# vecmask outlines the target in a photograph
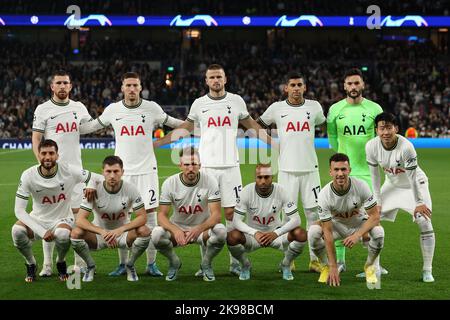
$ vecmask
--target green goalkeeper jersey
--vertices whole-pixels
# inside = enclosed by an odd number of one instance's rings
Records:
[[[366,161],[365,146],[367,142],[375,136],[374,121],[375,117],[383,111],[380,105],[363,97],[362,103],[355,105],[350,104],[344,99],[332,105],[329,110],[327,118],[327,130],[329,142],[332,148],[337,152],[346,154],[350,160],[350,165],[352,170],[351,175],[356,176],[370,176],[369,168]]]

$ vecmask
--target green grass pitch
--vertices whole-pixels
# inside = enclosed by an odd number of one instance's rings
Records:
[[[422,265],[417,226],[411,222],[410,216],[404,212],[399,213],[396,223],[382,222],[386,232],[385,248],[382,252],[382,264],[390,273],[382,278],[382,290],[368,291],[364,279],[357,279],[354,275],[362,270],[366,256],[366,250],[359,245],[355,248],[347,251],[347,271],[341,275],[342,280],[341,287],[331,288],[317,282],[318,274],[307,273],[308,249],[296,260],[295,281],[283,281],[277,267],[283,253],[269,248],[259,250],[250,255],[253,267],[251,280],[243,282],[228,273],[228,250],[224,249],[214,261],[216,281],[209,283],[193,276],[200,262],[198,245],[175,249],[184,264],[175,282],[167,282],[162,278],[152,278],[144,275],[145,256],[141,257],[136,264],[141,280],[135,283],[128,283],[125,277],[113,278],[106,276],[118,263],[117,250],[104,250],[93,254],[97,264],[97,274],[93,283],[81,283],[81,290],[70,290],[54,276],[46,279],[40,278],[32,284],[24,282],[25,270],[24,261],[12,244],[11,227],[16,219],[14,215],[14,196],[21,171],[36,163],[31,150],[0,150],[1,179],[0,184],[1,215],[0,234],[1,257],[0,262],[0,299],[203,299],[375,299],[450,299],[450,279],[447,267],[450,260],[450,216],[447,208],[449,192],[450,171],[448,165],[450,149],[418,149],[419,163],[429,177],[433,206],[433,222],[436,235],[436,247],[433,272],[437,282],[429,284],[421,282],[421,269]],[[105,155],[111,154],[113,150],[83,150],[83,162],[87,169],[100,172],[100,164]],[[170,162],[170,150],[157,150],[160,182],[169,175],[178,172],[178,168]],[[322,185],[329,181],[327,160],[332,151],[320,149],[318,153],[320,162]],[[253,181],[254,165],[240,165],[244,185]],[[40,240],[32,246],[38,262],[42,264],[42,250]],[[157,263],[163,272],[167,273],[167,260],[158,253]],[[72,249],[68,257],[69,264],[74,261]],[[306,220],[301,212],[303,227]]]

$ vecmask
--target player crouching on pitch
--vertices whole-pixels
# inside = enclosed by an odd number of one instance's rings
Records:
[[[242,265],[239,280],[249,280],[251,265],[246,253],[264,247],[270,247],[284,251],[284,258],[280,264],[283,280],[294,280],[290,267],[292,261],[301,254],[307,240],[307,232],[300,227],[301,220],[295,203],[281,185],[272,182],[272,170],[270,164],[257,164],[255,182],[244,187],[236,205],[233,220],[234,230],[228,233],[227,240],[229,251]],[[281,210],[286,215],[286,222],[283,226],[280,217]],[[247,215],[247,224],[242,220]]]
[[[169,268],[166,278],[168,282],[176,279],[182,262],[172,249],[176,246],[183,246],[195,243],[207,247],[200,266],[204,281],[214,281],[215,277],[212,268],[212,260],[222,249],[226,240],[226,227],[221,222],[221,202],[219,185],[216,179],[210,174],[200,171],[200,157],[198,151],[191,146],[180,151],[180,168],[182,172],[169,177],[162,184],[158,215],[158,222],[160,226],[155,227],[152,233],[152,241],[157,249],[169,260]],[[169,219],[170,206],[174,207],[173,213]]]
[[[128,281],[138,281],[138,277],[134,266],[135,262],[143,253],[149,245],[151,231],[146,225],[147,216],[141,196],[135,186],[121,179],[124,173],[122,160],[117,156],[107,156],[103,162],[103,170],[104,182],[96,185],[97,198],[92,202],[84,200],[80,207],[76,222],[77,227],[71,232],[71,241],[74,249],[87,264],[87,270],[82,280],[86,282],[93,281],[95,272],[95,263],[89,250],[100,250],[106,248],[132,249],[126,267]],[[128,213],[132,207],[137,217],[130,222]],[[88,220],[90,212],[94,212],[94,219],[92,223]]]
[[[327,283],[331,286],[340,286],[340,279],[336,259],[336,253],[334,245],[334,240],[343,240],[344,247],[351,248],[362,239],[363,235],[368,233],[370,237],[368,244],[368,256],[365,266],[366,280],[368,289],[380,288],[376,268],[374,263],[384,245],[384,229],[380,225],[380,211],[376,208],[377,203],[367,183],[354,177],[349,177],[351,170],[348,155],[337,153],[330,158],[330,174],[333,180],[320,191],[318,200],[320,221],[316,224],[311,226],[308,233],[309,241],[312,250],[324,265],[318,282]]]

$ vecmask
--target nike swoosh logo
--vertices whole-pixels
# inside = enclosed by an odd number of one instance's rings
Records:
[[[339,116],[338,119],[342,119],[346,117],[344,116]]]
[[[281,115],[281,118],[283,118],[287,116],[288,115]]]
[[[107,205],[102,205],[104,206],[98,206],[99,209],[105,207]]]
[[[175,201],[181,201],[182,199],[183,198],[179,199],[175,199]]]
[[[37,193],[43,191],[45,189],[40,189],[42,190],[36,190]]]
[[[55,116],[51,116],[50,119],[54,119],[59,115]]]
[[[116,121],[118,121],[124,118],[116,118]]]
[[[205,113],[209,111],[211,109],[206,109],[208,110],[202,110],[202,113]]]

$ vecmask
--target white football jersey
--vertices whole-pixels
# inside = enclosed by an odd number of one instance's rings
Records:
[[[287,100],[276,102],[269,106],[259,119],[263,123],[267,126],[276,123],[280,143],[279,170],[291,172],[305,172],[318,171],[318,161],[314,145],[315,131],[315,127],[326,122],[322,107],[318,101],[305,99],[303,105],[292,105]]]
[[[389,150],[385,149],[379,137],[376,137],[368,141],[366,145],[366,158],[369,165],[376,167],[380,165],[391,183],[398,187],[407,188],[411,188],[409,180],[406,174],[406,170],[412,170],[416,168],[417,178],[426,177],[426,176],[422,169],[418,166],[416,150],[411,142],[403,136],[397,135],[398,139],[396,144]]]
[[[368,185],[365,181],[352,177],[350,179],[350,186],[348,190],[342,193],[341,193],[334,188],[332,182],[330,182],[320,191],[318,200],[319,208],[319,219],[324,222],[332,220],[343,224],[349,227],[358,227],[361,223],[361,221],[367,218],[367,213],[364,211],[370,209],[377,205],[377,203]]]
[[[269,195],[265,196],[258,194],[255,181],[244,187],[237,202],[235,209],[235,213],[246,216],[246,222],[248,226],[262,232],[269,232],[273,231],[282,225],[280,213],[283,212],[286,216],[290,216],[293,214],[298,214],[298,211],[294,201],[288,198],[287,194],[281,185],[273,183],[272,191]]]
[[[90,212],[94,212],[94,217],[93,224],[107,230],[113,230],[129,222],[129,212],[131,208],[134,212],[144,207],[144,204],[138,190],[134,185],[122,180],[121,188],[116,193],[110,193],[105,187],[105,182],[96,185],[97,197],[92,204],[85,199],[84,198],[80,208]]]
[[[71,208],[71,196],[75,185],[82,182],[87,183],[91,176],[91,172],[63,163],[58,163],[56,173],[49,177],[45,177],[41,174],[40,165],[33,166],[23,172],[21,178],[17,191],[16,196],[23,199],[28,200],[31,194],[33,201],[32,212],[29,214],[45,224],[51,224],[58,220],[65,218],[73,218],[73,214]]]
[[[134,107],[130,107],[125,104],[124,100],[110,104],[98,118],[99,123],[105,126],[112,125],[115,133],[115,155],[120,157],[124,164],[124,175],[135,175],[146,174],[157,171],[157,164],[154,152],[152,140],[152,134],[155,127],[163,125],[167,121],[168,116],[158,104],[152,101],[141,99],[140,103]]]
[[[209,218],[210,214],[208,203],[213,202],[220,201],[220,192],[217,180],[211,175],[201,172],[198,176],[197,180],[192,184],[187,184],[182,177],[182,173],[175,174],[166,179],[162,185],[161,190],[160,205],[173,205],[173,212],[170,218],[170,221],[184,229],[188,229],[202,223]]]
[[[34,113],[32,130],[43,133],[45,138],[54,140],[58,145],[59,161],[73,165],[81,169],[82,168],[79,126],[83,123],[87,122],[92,119],[83,103],[70,100],[66,103],[59,103],[51,99],[39,105],[38,105]]]
[[[239,155],[237,145],[237,137],[239,121],[248,118],[249,114],[244,100],[238,95],[227,92],[222,98],[212,98],[207,94],[195,100],[191,107],[187,120],[195,123],[199,123],[201,132],[199,150],[201,162],[203,167],[230,167],[239,165]]]

